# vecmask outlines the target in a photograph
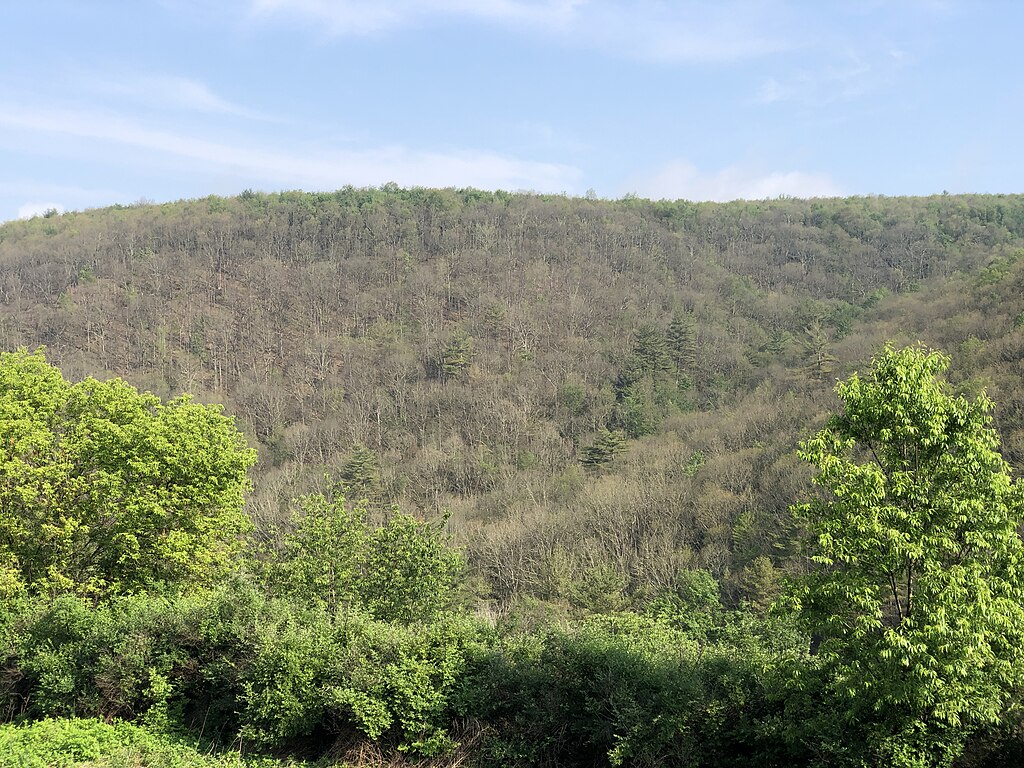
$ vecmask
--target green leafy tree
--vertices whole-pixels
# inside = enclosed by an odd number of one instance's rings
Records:
[[[360,603],[359,585],[369,532],[366,519],[367,513],[364,504],[348,505],[342,495],[329,499],[319,493],[300,498],[292,522],[292,530],[283,536],[283,554],[275,564],[274,582],[291,597],[322,604],[332,611]]]
[[[823,496],[796,508],[806,521],[815,568],[794,592],[804,621],[821,642],[818,651],[840,696],[849,702],[854,722],[873,721],[871,740],[876,759],[899,765],[939,765],[954,758],[969,731],[998,721],[1024,669],[1024,550],[1018,531],[1024,513],[1024,489],[999,453],[999,438],[990,425],[992,403],[984,396],[971,400],[953,395],[937,377],[949,365],[947,357],[918,346],[899,350],[888,347],[874,361],[866,378],[855,375],[835,387],[843,406],[822,431],[801,445],[800,456],[818,468],[814,481],[824,492]]]
[[[40,594],[74,593],[96,597],[168,587],[210,584],[229,570],[249,524],[243,512],[243,491],[249,486],[246,473],[256,457],[232,422],[218,407],[194,404],[186,396],[164,404],[153,394],[140,393],[122,380],[69,382],[38,352],[19,351],[0,355],[0,589],[9,592],[23,587]]]
[[[332,611],[351,609],[365,612],[382,621],[408,622],[432,619],[455,604],[464,570],[464,559],[461,551],[453,547],[445,530],[445,521],[420,521],[394,510],[389,521],[380,527],[369,523],[365,503],[349,504],[339,492],[332,497],[313,494],[300,499],[292,523],[292,530],[284,536],[281,557],[270,568],[273,586],[292,599],[323,606]]]
[[[367,543],[363,577],[360,584],[363,602],[376,618],[387,621],[409,622],[436,618],[455,603],[465,564],[461,551],[453,547],[445,530],[445,521],[420,521],[403,514],[394,514],[386,525],[372,532]]]

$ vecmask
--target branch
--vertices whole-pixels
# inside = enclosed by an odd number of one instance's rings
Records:
[[[888,575],[893,598],[896,608],[898,620],[897,623],[901,623],[904,618],[904,614],[898,593],[898,589],[896,581],[895,574],[890,572]]]

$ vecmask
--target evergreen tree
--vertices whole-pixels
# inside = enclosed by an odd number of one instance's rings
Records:
[[[817,321],[805,329],[803,337],[800,342],[805,362],[804,370],[811,377],[819,381],[832,376],[837,359],[832,351],[832,341],[829,332]]]
[[[602,429],[594,443],[587,447],[582,453],[580,463],[589,468],[593,468],[609,462],[619,453],[625,449],[626,435],[620,430],[614,430]]]
[[[460,377],[469,368],[474,354],[471,337],[463,331],[459,331],[452,335],[445,347],[441,352],[437,361],[437,366],[440,377],[445,381]]]
[[[662,371],[670,371],[673,366],[665,333],[654,324],[646,323],[636,329],[632,354],[636,366],[644,372],[653,374]]]
[[[676,313],[668,327],[666,337],[667,349],[672,361],[678,370],[682,372],[689,372],[695,363],[696,355],[696,337],[693,318],[691,313]]]
[[[364,444],[358,443],[354,446],[350,456],[343,465],[339,474],[340,479],[349,496],[360,497],[369,496],[376,488],[379,478],[379,470],[377,458]]]

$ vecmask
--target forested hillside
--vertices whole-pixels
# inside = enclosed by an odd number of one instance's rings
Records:
[[[366,496],[377,514],[393,505],[431,520],[450,510],[449,527],[466,548],[476,594],[500,611],[526,597],[567,609],[610,610],[641,605],[702,567],[719,579],[727,602],[765,606],[776,593],[780,571],[798,570],[789,507],[804,494],[811,473],[794,456],[795,447],[834,409],[834,380],[865,364],[884,341],[923,341],[953,355],[950,380],[968,394],[985,390],[999,406],[994,417],[1010,464],[1024,466],[1024,196],[952,196],[694,204],[386,187],[324,194],[258,194],[46,216],[0,226],[0,342],[4,349],[41,346],[70,379],[119,377],[165,398],[189,391],[202,401],[222,403],[259,453],[248,506],[266,540],[272,537],[294,496],[343,482],[350,497]]]

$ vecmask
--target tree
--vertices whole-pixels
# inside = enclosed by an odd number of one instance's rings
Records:
[[[283,550],[271,567],[274,585],[291,598],[319,603],[333,611],[361,604],[359,585],[369,532],[365,503],[348,504],[341,493],[329,498],[321,494],[312,494],[298,499],[291,520],[291,530],[282,537]]]
[[[356,443],[349,457],[340,469],[339,476],[347,493],[361,497],[370,495],[376,488],[379,478],[379,468],[376,456],[362,443]]]
[[[458,378],[468,369],[472,361],[474,354],[472,342],[472,338],[462,331],[458,331],[451,336],[445,346],[440,352],[436,364],[440,377],[446,381]]]
[[[666,337],[669,354],[678,371],[689,373],[693,366],[696,356],[696,341],[693,318],[691,314],[675,313],[668,327]]]
[[[218,407],[195,404],[186,396],[164,404],[153,394],[141,393],[119,379],[103,382],[90,378],[73,385],[38,352],[22,350],[0,355],[0,548],[0,590],[13,581],[35,593],[52,594],[69,592],[96,597],[168,587],[210,583],[223,576],[241,546],[241,535],[250,525],[242,510],[248,470],[256,457],[230,419]]]
[[[619,453],[625,449],[626,435],[620,430],[609,430],[602,428],[593,444],[584,449],[580,458],[580,463],[586,467],[593,468],[608,463]]]
[[[838,360],[832,352],[832,343],[829,333],[817,320],[816,321],[806,328],[800,342],[803,352],[803,357],[806,362],[804,369],[810,376],[818,380],[822,380],[831,375]]]
[[[835,388],[844,408],[815,436],[801,445],[800,456],[817,467],[815,482],[825,494],[794,509],[806,520],[814,568],[795,592],[802,618],[821,642],[817,652],[832,676],[834,689],[848,701],[856,720],[874,719],[873,745],[877,758],[903,765],[943,764],[955,756],[963,738],[974,728],[998,722],[1014,686],[1021,682],[1024,657],[1024,549],[1018,532],[1024,513],[1024,489],[999,453],[999,438],[990,425],[992,404],[984,395],[972,400],[954,395],[937,377],[948,366],[949,358],[919,346],[898,350],[887,346],[864,379],[856,374]]]
[[[461,551],[452,546],[445,529],[445,521],[419,521],[394,509],[386,524],[374,527],[368,520],[365,500],[351,505],[339,491],[330,496],[314,494],[299,499],[291,523],[291,531],[284,536],[281,556],[271,567],[272,584],[292,599],[318,603],[333,611],[354,609],[365,611],[377,619],[403,623],[432,619],[455,603],[464,569],[464,561]]]
[[[633,364],[641,371],[647,373],[653,373],[672,370],[674,364],[669,349],[665,333],[656,325],[652,323],[644,323],[636,329],[634,336],[634,344],[632,352]]]
[[[441,612],[452,608],[458,598],[458,589],[465,567],[462,552],[453,547],[445,528],[447,518],[435,521],[420,521],[396,511],[387,524],[372,531],[368,539],[360,590],[364,603],[374,617],[382,620],[406,623],[436,619]]]

